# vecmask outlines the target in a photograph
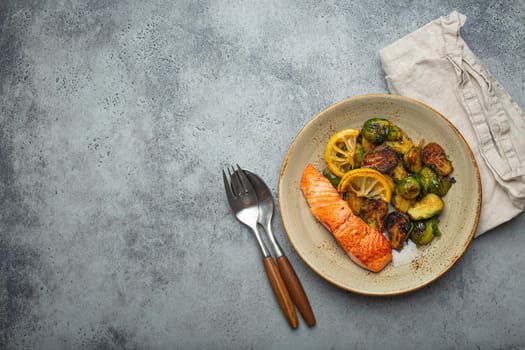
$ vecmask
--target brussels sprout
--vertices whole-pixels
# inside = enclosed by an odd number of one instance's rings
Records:
[[[327,166],[323,171],[323,175],[328,179],[329,179],[332,184],[335,188],[337,188],[341,180],[341,179],[331,172],[329,168]]]
[[[433,168],[439,175],[444,176],[448,175],[452,172],[453,168],[451,163],[448,159],[443,149],[439,144],[435,143],[428,143],[421,151],[421,157],[424,164],[429,166]]]
[[[412,146],[407,152],[403,154],[403,162],[407,170],[412,173],[417,173],[421,171],[422,165],[421,155],[419,147],[415,146]]]
[[[452,185],[455,181],[452,177],[441,177],[428,167],[424,166],[421,170],[419,174],[419,178],[425,192],[423,193],[432,193],[436,194],[441,197],[445,196]]]
[[[366,121],[363,125],[362,130],[362,136],[376,145],[380,144],[388,139],[390,130],[392,126],[391,122],[386,119],[380,118],[373,118]],[[393,138],[396,135],[392,135]]]
[[[431,225],[428,225],[423,222],[418,222],[410,234],[410,239],[415,243],[419,245],[424,245],[429,243],[433,240],[434,236],[433,229]]]
[[[363,124],[362,133],[363,137],[374,144],[378,145],[386,141],[397,141],[401,139],[403,135],[402,131],[399,127],[388,120],[383,118],[373,118],[368,120]]]
[[[359,197],[355,192],[351,191],[347,192],[343,192],[342,194],[342,198],[347,201],[350,207],[350,208],[355,215],[359,215],[361,211],[361,207],[363,203],[364,199],[364,197]]]
[[[414,205],[409,208],[407,212],[412,220],[419,220],[428,219],[438,214],[442,211],[444,207],[444,203],[438,195],[431,193],[427,193],[421,200],[417,201]]]
[[[408,175],[408,174],[405,168],[401,162],[399,162],[396,166],[389,171],[389,174],[395,181],[399,181]]]
[[[432,170],[428,167],[424,166],[419,173],[419,179],[422,186],[426,194],[427,193],[436,193],[439,191],[440,185],[440,179],[438,175]]]
[[[388,203],[382,200],[378,199],[367,198],[363,201],[360,214],[365,221],[370,226],[381,232],[384,230],[384,219],[388,212]]]
[[[383,145],[387,145],[400,154],[404,154],[410,150],[414,145],[411,139],[402,131],[401,132],[401,137],[399,140],[393,141],[385,141]]]
[[[401,195],[395,193],[393,197],[392,205],[399,211],[403,213],[407,213],[408,209],[414,205],[416,201],[417,200],[410,200],[405,198]]]
[[[408,175],[399,181],[396,186],[396,193],[402,196],[407,199],[414,199],[418,197],[421,192],[421,185],[416,175]]]
[[[450,177],[440,178],[440,185],[438,191],[435,193],[441,197],[444,197],[448,192],[453,183],[455,183],[455,179]]]
[[[390,123],[386,137],[386,141],[397,141],[401,139],[402,137],[402,130],[396,125],[391,122]]]
[[[390,237],[390,244],[393,249],[400,250],[403,246],[405,240],[407,239],[413,228],[413,225],[408,216],[401,213],[397,211],[393,211],[388,214],[385,219],[385,223],[386,229]]]
[[[437,237],[440,237],[442,234],[439,227],[439,220],[437,216],[434,216],[426,222],[426,225],[431,227],[432,229],[433,235]]]
[[[372,151],[365,154],[363,158],[361,163],[361,167],[373,168],[383,173],[386,173],[397,165],[399,160],[396,152],[387,146],[379,146]]]

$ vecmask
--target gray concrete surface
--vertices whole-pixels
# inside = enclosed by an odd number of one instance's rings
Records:
[[[317,327],[290,330],[278,309],[266,281],[255,242],[229,212],[219,172],[229,162],[237,162],[261,174],[276,194],[280,164],[293,137],[309,119],[328,105],[352,95],[388,92],[378,58],[379,49],[426,23],[455,9],[469,16],[462,36],[521,106],[525,108],[525,6],[523,1],[327,1],[135,1],[31,1],[1,0],[0,9],[0,349],[366,349],[512,349],[525,348],[525,291],[523,215],[474,241],[460,262],[440,280],[417,292],[397,297],[375,298],[353,294],[334,287],[311,271],[292,249],[278,217],[274,222],[275,231],[310,296],[318,321]]]

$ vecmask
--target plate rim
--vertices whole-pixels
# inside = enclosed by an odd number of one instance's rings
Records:
[[[347,286],[323,274],[314,266],[311,263],[297,247],[288,230],[285,220],[281,220],[286,234],[296,253],[300,256],[304,263],[320,277],[334,285],[342,289],[359,294],[371,296],[385,296],[400,295],[410,293],[425,287],[439,279],[451,269],[465,253],[473,238],[479,223],[482,201],[482,184],[478,164],[472,150],[462,134],[448,118],[432,107],[418,100],[405,96],[393,94],[374,93],[370,93],[347,98],[334,103],[319,112],[304,125],[295,136],[287,150],[280,169],[278,185],[278,201],[279,213],[283,219],[283,210],[281,201],[283,177],[288,165],[289,158],[294,149],[297,142],[304,132],[321,117],[332,110],[337,108],[341,105],[365,99],[374,98],[384,98],[394,100],[402,100],[406,102],[416,104],[424,108],[429,110],[444,120],[460,139],[467,151],[475,172],[477,187],[477,202],[474,223],[467,238],[458,252],[449,262],[444,269],[428,280],[416,286],[389,292],[369,292]]]

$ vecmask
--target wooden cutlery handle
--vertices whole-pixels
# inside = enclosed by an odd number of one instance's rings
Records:
[[[310,327],[314,326],[316,322],[313,312],[308,299],[300,281],[297,276],[294,269],[290,263],[287,257],[283,255],[283,256],[277,258],[277,262],[278,266],[287,288],[294,302],[306,323]]]
[[[276,298],[281,308],[291,327],[295,329],[298,325],[298,318],[296,313],[295,308],[282,277],[272,257],[270,256],[263,259],[265,269],[273,291]]]

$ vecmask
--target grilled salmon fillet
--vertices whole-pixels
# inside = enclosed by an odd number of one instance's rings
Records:
[[[312,213],[331,233],[339,244],[357,265],[374,272],[380,272],[392,258],[391,245],[383,234],[369,226],[352,212],[347,202],[341,198],[340,194],[333,186],[330,181],[314,168],[312,164],[307,164],[301,179],[301,188]]]

